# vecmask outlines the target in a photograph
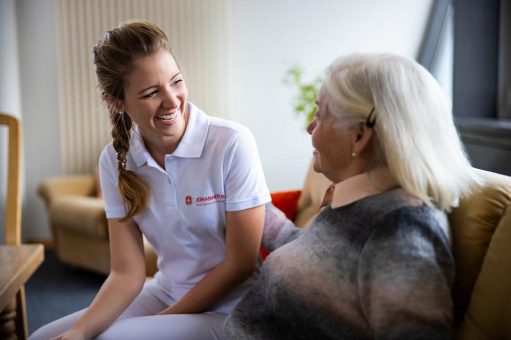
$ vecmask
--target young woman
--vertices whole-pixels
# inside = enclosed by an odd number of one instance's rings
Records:
[[[250,132],[239,124],[208,116],[187,100],[188,93],[183,76],[171,52],[166,35],[152,23],[139,21],[126,23],[110,31],[94,48],[94,60],[99,86],[110,111],[113,142],[105,148],[100,157],[100,177],[108,221],[111,252],[111,272],[90,307],[45,326],[32,335],[31,339],[180,339],[222,339],[224,318],[256,279],[260,262],[258,254],[264,222],[264,204],[271,200],[263,175],[255,142]],[[142,235],[146,236],[158,255],[159,271],[154,278],[146,282]]]

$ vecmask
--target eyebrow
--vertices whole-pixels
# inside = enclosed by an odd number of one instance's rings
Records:
[[[157,85],[152,85],[148,87],[143,89],[136,94],[139,95],[146,91],[150,89],[159,86]],[[179,75],[182,73],[180,72],[177,73],[170,79],[171,81]]]

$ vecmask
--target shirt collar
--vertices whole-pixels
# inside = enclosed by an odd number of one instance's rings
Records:
[[[136,125],[131,132],[130,137],[130,145],[129,152],[135,163],[138,168],[145,164],[154,161],[145,147],[144,143]]]
[[[182,138],[178,146],[172,155],[172,156],[184,158],[199,158],[205,145],[206,140],[209,127],[209,119],[207,115],[194,105],[192,103],[188,103],[188,121],[186,129]],[[137,167],[140,167],[145,164],[154,166],[156,163],[146,148],[142,138],[136,126],[131,133],[130,142],[130,153]]]
[[[379,168],[371,171],[356,175],[335,184],[331,202],[331,207],[334,208],[341,207],[370,196],[382,193],[398,186],[398,184],[389,173],[387,168]]]
[[[199,158],[201,155],[205,145],[209,127],[209,119],[207,115],[194,105],[192,103],[188,103],[188,111],[189,113],[187,126],[184,134],[178,146],[172,155],[176,157],[189,158]]]

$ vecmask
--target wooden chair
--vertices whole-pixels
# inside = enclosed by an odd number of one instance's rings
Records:
[[[0,113],[0,126],[6,126],[8,129],[8,150],[7,173],[7,194],[6,199],[5,222],[4,240],[7,245],[21,245],[21,165],[22,135],[20,123],[17,118],[4,113]],[[2,316],[11,315],[16,314],[14,321],[15,323],[17,339],[24,339],[28,337],[28,330],[26,312],[25,291],[23,286],[17,294],[15,300],[2,311]]]

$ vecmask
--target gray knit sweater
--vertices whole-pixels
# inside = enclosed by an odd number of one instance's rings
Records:
[[[454,275],[454,264],[450,249],[446,215],[432,207],[419,206],[400,188],[369,197],[339,208],[325,207],[306,231],[298,229],[270,204],[267,208],[263,245],[270,249],[278,248],[265,260],[259,281],[244,297],[226,321],[226,331],[230,339],[279,339],[365,339],[369,338],[392,339],[446,339],[452,337],[452,312],[451,291]]]

